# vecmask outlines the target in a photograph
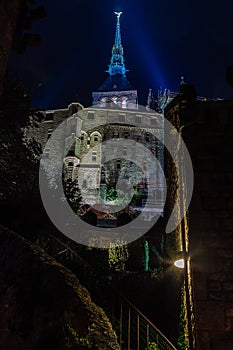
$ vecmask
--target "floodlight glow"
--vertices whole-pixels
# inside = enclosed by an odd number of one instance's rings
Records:
[[[183,269],[184,267],[184,259],[178,259],[180,260],[176,260],[174,263],[174,267],[175,266],[178,268]]]

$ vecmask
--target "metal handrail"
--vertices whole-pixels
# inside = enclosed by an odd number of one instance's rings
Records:
[[[136,311],[137,315],[141,316],[142,319],[153,329],[154,329],[157,334],[161,336],[161,338],[170,346],[166,349],[178,350],[175,347],[163,333],[147,318],[141,311],[126,298],[121,296],[130,307]]]

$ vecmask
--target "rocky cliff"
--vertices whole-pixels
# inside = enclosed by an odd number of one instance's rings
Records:
[[[97,349],[104,350],[119,349],[115,334],[107,317],[101,308],[95,305],[91,300],[89,292],[81,285],[75,275],[54,260],[43,251],[6,229],[0,227],[0,349],[11,350],[52,349],[56,350],[67,349]]]

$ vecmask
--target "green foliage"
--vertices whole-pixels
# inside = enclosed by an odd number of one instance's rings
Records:
[[[88,327],[88,331],[86,337],[80,337],[75,329],[69,325],[67,325],[66,332],[66,338],[65,336],[66,343],[65,345],[69,348],[76,349],[80,349],[80,347],[82,348],[91,349],[93,345],[92,335],[95,330],[95,325],[94,323],[90,326]]]
[[[107,188],[106,195],[106,200],[108,201],[112,201],[116,200],[117,196],[117,191],[113,188]]]
[[[119,240],[115,243],[111,243],[111,245],[108,251],[108,258],[109,266],[115,270],[116,271],[124,271],[125,267],[125,264],[128,259],[129,255],[128,246],[123,242]]]
[[[159,350],[159,349],[156,343],[154,342],[149,342],[148,347],[144,350]]]
[[[180,314],[179,331],[178,341],[177,345],[179,350],[186,350],[187,346],[186,345],[186,329],[185,312],[184,294],[184,285],[181,289],[181,294],[180,301],[181,299]]]
[[[124,192],[118,189],[119,190],[117,190],[113,188],[108,188],[106,194],[106,200],[109,201],[114,201],[115,205],[127,205],[131,202],[131,198],[133,197],[134,192],[132,191],[128,192]]]
[[[63,180],[63,186],[65,195],[68,202],[71,207],[76,214],[79,208],[80,208],[80,204],[82,199],[80,191],[78,184],[78,180],[73,180],[69,178],[70,179]]]
[[[38,161],[34,158],[33,160],[33,151],[25,146],[23,127],[25,127],[32,109],[29,98],[20,82],[16,81],[11,81],[7,77],[4,84],[3,94],[0,98],[0,152],[1,156],[0,163],[0,189],[1,187],[0,202],[4,200],[3,206],[6,206],[10,203],[22,202],[24,199],[29,197],[37,191],[38,183]]]
[[[124,205],[141,206],[142,202],[143,194],[137,190],[135,185],[133,189],[132,188],[124,192],[119,189],[117,191],[116,189],[111,187],[107,187],[106,194],[106,200],[109,201],[114,201],[116,205]]]

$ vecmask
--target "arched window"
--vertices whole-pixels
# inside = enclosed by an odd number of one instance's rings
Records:
[[[97,131],[93,131],[95,132],[91,133],[90,138],[90,142],[91,146],[93,146],[97,144],[102,141],[102,137],[100,133]]]
[[[119,132],[117,131],[113,131],[112,137],[115,138],[119,138]]]
[[[94,151],[92,153],[92,161],[95,162],[96,162],[97,158],[97,153],[98,152]]]
[[[81,131],[80,141],[83,143],[87,141],[87,133],[85,131]]]

